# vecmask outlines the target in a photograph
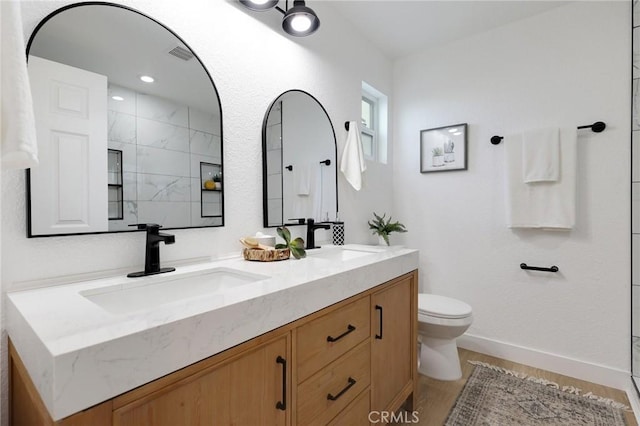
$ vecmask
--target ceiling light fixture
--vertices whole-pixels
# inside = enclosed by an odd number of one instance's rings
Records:
[[[112,99],[116,101],[124,101],[124,98],[120,96],[114,95],[116,96],[112,96]]]
[[[239,0],[241,4],[250,9],[256,11],[264,11],[272,8],[277,5],[279,0]]]
[[[304,0],[293,0],[293,5],[290,9],[288,6],[290,0],[286,0],[284,10],[277,6],[278,1],[270,0],[239,0],[241,4],[250,9],[256,11],[262,11],[274,8],[284,15],[282,22],[282,27],[285,32],[292,36],[301,37],[307,36],[313,34],[320,27],[320,21],[318,17],[312,9],[307,7]]]
[[[156,80],[152,77],[147,75],[142,75],[141,77],[140,75],[140,80],[146,83],[152,83]]]

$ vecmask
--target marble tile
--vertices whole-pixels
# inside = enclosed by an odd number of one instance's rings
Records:
[[[123,173],[130,172],[135,173],[137,166],[136,154],[137,150],[136,145],[122,142],[108,141],[108,148],[110,149],[122,151],[122,167]]]
[[[191,177],[196,178],[200,178],[201,173],[200,169],[201,167],[200,162],[215,164],[220,164],[220,159],[216,157],[195,154],[191,154],[190,159]]]
[[[130,89],[110,83],[108,85],[108,109],[111,111],[115,111],[132,115],[136,115],[136,92]],[[117,101],[111,98],[114,96],[121,96],[125,100]]]
[[[634,28],[638,26],[640,26],[640,4],[639,0],[633,0],[633,26]]]
[[[640,285],[640,235],[635,234],[631,236],[632,242],[632,285]]]
[[[632,321],[632,336],[640,336],[640,286],[632,285],[632,317],[631,315]]]
[[[175,151],[171,151],[137,145],[137,160],[138,170],[140,173],[187,177],[190,177],[190,163],[189,154]]]
[[[113,111],[108,111],[108,141],[120,142],[130,144],[136,144],[136,121],[135,116],[124,113]]]
[[[640,234],[640,183],[632,183],[632,195],[631,199],[632,203],[632,233],[636,234]]]
[[[632,374],[635,376],[640,376],[640,337],[632,337]]]
[[[185,202],[190,201],[191,193],[191,179],[187,177],[146,174],[145,174],[137,174],[137,197],[138,201],[168,201]]]
[[[137,215],[137,203],[134,201],[123,201],[123,210],[124,216],[123,220],[109,220],[109,231],[130,231],[134,228],[128,225],[138,224]]]
[[[267,184],[269,199],[282,199],[282,174],[275,174],[267,176]]]
[[[640,97],[638,92],[639,88],[639,80],[634,78],[632,89],[633,102],[632,107],[632,131],[640,130]]]
[[[222,218],[218,217],[201,217],[200,208],[200,203],[192,203],[192,209],[191,207],[192,215],[191,226],[222,226]]]
[[[169,150],[185,152],[189,152],[189,129],[178,126],[144,118],[137,118],[137,141],[138,145],[142,145]]]
[[[278,174],[281,175],[282,173],[282,154],[281,150],[267,150],[267,174],[270,175]]]
[[[157,223],[166,228],[177,227],[184,227],[189,225],[191,213],[190,210],[190,202],[147,201],[138,201],[138,219],[147,223]]]
[[[189,129],[212,134],[219,136],[221,135],[220,122],[220,116],[219,111],[217,113],[206,112],[195,108],[189,107]]]
[[[191,130],[190,135],[190,152],[193,154],[198,154],[213,157],[219,159],[215,162],[221,163],[222,153],[220,137],[213,134],[204,132]]]
[[[123,200],[128,201],[137,201],[137,173],[127,172],[123,174]]]
[[[162,98],[154,96],[142,94],[138,94],[137,99],[137,116],[183,127],[188,128],[189,123],[188,116],[188,108],[184,105]]]
[[[633,131],[632,134],[632,182],[640,182],[640,131]]]
[[[282,133],[280,125],[267,126],[267,140],[266,145],[268,151],[273,150],[280,150],[282,146]]]
[[[275,104],[272,107],[269,112],[269,114],[267,122],[267,126],[272,126],[276,124],[280,124],[281,122],[282,116],[281,112],[282,108],[282,102],[280,101]]]
[[[633,78],[635,79],[640,77],[640,27],[638,27],[633,29],[633,67],[632,65],[633,73]]]
[[[272,199],[267,201],[268,207],[269,226],[282,225],[283,221],[282,212],[282,199]]]

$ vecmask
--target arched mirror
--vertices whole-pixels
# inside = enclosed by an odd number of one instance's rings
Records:
[[[279,96],[271,105],[266,114],[263,124],[263,191],[264,227],[280,226],[287,223],[296,223],[297,219],[312,218],[318,221],[334,221],[338,210],[337,192],[336,141],[334,128],[324,107],[311,95],[301,90],[290,90]]]
[[[40,164],[27,173],[28,203],[28,237],[128,231],[136,230],[131,224],[154,223],[173,229],[224,225],[222,120],[220,100],[212,79],[200,60],[179,36],[153,19],[127,7],[101,2],[88,2],[74,4],[57,10],[42,21],[31,36],[28,47],[28,68],[34,101]]]

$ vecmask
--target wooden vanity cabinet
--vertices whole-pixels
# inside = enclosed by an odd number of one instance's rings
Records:
[[[76,426],[80,425],[105,426],[246,425],[255,426],[368,425],[370,411],[396,411],[402,407],[412,411],[417,395],[417,270],[340,302],[272,331],[57,422],[51,420],[17,353],[10,343],[10,425]]]
[[[409,274],[393,281],[371,296],[372,352],[371,366],[372,382],[371,408],[375,411],[396,411],[411,394],[415,396],[414,387],[417,383],[417,278],[417,274]],[[407,409],[412,410],[413,401],[409,401]]]
[[[114,399],[113,426],[138,426],[145,425],[164,426],[187,425],[193,426],[226,425],[285,426],[290,424],[287,403],[290,399],[290,365],[287,361],[289,357],[289,332],[285,335],[255,348],[246,350],[238,355],[167,386],[163,386],[154,391],[148,388],[142,390],[143,393],[152,392],[120,407],[119,405],[136,396],[127,394],[123,401],[119,398]]]

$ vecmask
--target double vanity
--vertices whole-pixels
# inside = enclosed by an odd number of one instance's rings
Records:
[[[240,257],[175,268],[176,272],[134,279],[120,275],[7,294],[6,313],[10,347],[11,420],[13,424],[93,424],[97,425],[252,424],[369,424],[368,412],[399,409],[406,400],[412,407],[416,386],[417,251],[399,247],[348,245],[311,250],[306,259],[264,263],[243,261]]]

